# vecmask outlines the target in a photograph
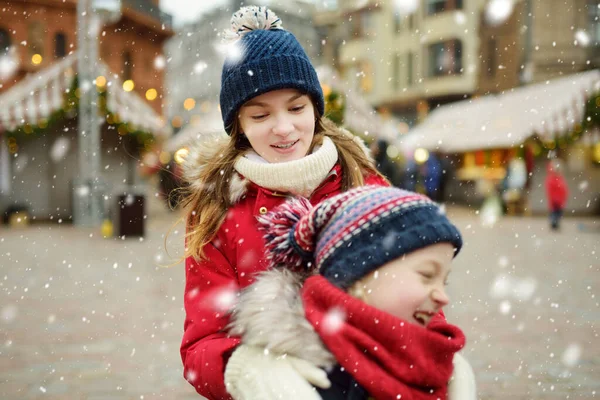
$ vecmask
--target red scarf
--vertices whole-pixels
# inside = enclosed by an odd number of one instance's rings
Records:
[[[338,362],[369,394],[377,399],[427,400],[446,399],[448,382],[453,370],[453,355],[465,345],[465,336],[458,327],[449,324],[442,318],[434,318],[426,328],[405,321],[372,307],[342,291],[321,276],[311,276],[305,283],[302,290],[302,297],[307,318]],[[332,318],[336,309],[344,311],[345,318]]]

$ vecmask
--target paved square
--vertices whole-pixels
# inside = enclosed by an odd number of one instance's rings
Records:
[[[184,316],[182,306],[184,271],[181,263],[168,268],[159,266],[174,263],[183,250],[183,225],[179,223],[169,237],[170,258],[164,251],[164,236],[180,215],[153,208],[149,215],[146,239],[102,239],[98,231],[59,225],[34,225],[18,231],[2,227],[0,233],[0,399],[199,399],[193,389],[184,379],[178,350]],[[449,292],[454,303],[447,311],[448,318],[466,331],[468,343],[465,354],[474,367],[481,399],[591,399],[600,397],[600,342],[598,336],[600,311],[597,293],[600,286],[600,219],[566,218],[561,232],[550,232],[546,219],[541,217],[503,218],[492,228],[483,227],[478,216],[471,210],[450,208],[449,215],[463,231],[466,244],[456,261],[450,280]]]

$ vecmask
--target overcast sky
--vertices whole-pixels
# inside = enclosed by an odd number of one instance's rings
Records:
[[[213,9],[226,3],[226,0],[209,0],[211,1],[203,0],[160,0],[160,6],[163,11],[173,16],[175,25],[179,26],[185,23],[196,20],[202,13]]]
[[[227,0],[160,0],[160,8],[167,13],[172,15],[174,19],[174,25],[177,27],[183,24],[197,20],[201,14],[217,7],[222,6],[230,2]],[[246,4],[255,5],[269,5],[272,0],[256,0],[252,1],[245,1]],[[287,0],[275,0],[284,4]],[[303,0],[306,2],[314,2],[314,0]]]

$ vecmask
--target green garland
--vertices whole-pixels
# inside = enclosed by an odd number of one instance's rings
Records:
[[[595,126],[600,127],[600,92],[598,92],[587,101],[585,110],[585,114],[584,119],[582,125],[583,130],[590,128]]]
[[[331,90],[325,97],[325,115],[338,126],[343,124],[344,121],[345,103],[343,95],[339,91]]]
[[[33,139],[49,132],[56,126],[58,122],[66,120],[71,120],[77,117],[79,102],[79,91],[78,78],[75,77],[68,91],[63,94],[63,107],[53,112],[47,119],[43,119],[36,125],[26,123],[17,127],[13,130],[5,132],[5,139],[9,144]],[[101,114],[105,115],[106,121],[109,125],[109,129],[115,129],[121,137],[127,137],[127,144],[129,152],[134,152],[136,157],[145,150],[150,150],[156,139],[153,134],[136,128],[131,124],[121,121],[118,114],[107,109],[107,95],[106,90],[99,90],[99,105]]]
[[[539,156],[546,157],[548,152],[567,148],[572,145],[578,142],[585,131],[594,127],[600,127],[600,92],[590,98],[586,103],[584,116],[581,122],[576,124],[575,125],[571,132],[565,135],[561,135],[549,141],[543,141],[538,138],[533,139],[529,142],[540,149],[536,152]]]

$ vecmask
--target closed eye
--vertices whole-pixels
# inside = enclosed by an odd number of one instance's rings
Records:
[[[264,115],[258,115],[252,116],[250,117],[254,120],[260,120],[265,118],[269,115],[267,114],[262,114]]]
[[[301,106],[297,106],[290,109],[290,111],[294,112],[298,112],[302,111],[305,107],[305,105],[299,105]]]
[[[419,274],[423,277],[427,279],[431,279],[433,278],[434,274],[430,272],[420,271]]]

